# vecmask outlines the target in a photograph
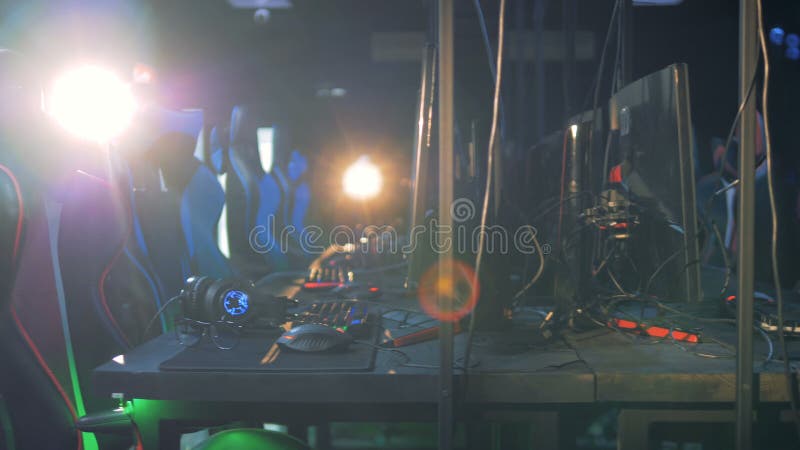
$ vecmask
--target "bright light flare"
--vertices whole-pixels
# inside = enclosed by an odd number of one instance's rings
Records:
[[[123,131],[130,123],[136,108],[136,102],[129,86],[109,70],[94,65],[86,65],[68,71],[55,81],[52,87],[49,104],[49,112],[64,128],[79,137],[103,143],[108,142]]]
[[[380,193],[383,182],[382,176],[378,167],[369,160],[368,156],[362,156],[345,171],[343,178],[343,182],[344,192],[349,196],[355,199],[362,200],[370,199],[375,197]]]
[[[474,310],[479,296],[479,284],[474,270],[468,264],[455,260],[447,259],[432,266],[421,276],[418,291],[418,299],[423,310],[432,317],[442,321],[456,322]]]

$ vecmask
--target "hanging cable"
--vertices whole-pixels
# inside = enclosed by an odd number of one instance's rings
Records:
[[[488,64],[493,81],[497,79],[497,69],[495,64],[493,52],[489,36],[484,13],[481,5],[480,0],[473,0],[473,2],[479,22],[482,38],[488,60]],[[505,137],[506,124],[505,122],[504,103],[501,95],[499,100],[500,106],[499,127],[501,139]]]
[[[719,186],[723,178],[726,158],[734,136],[735,131],[739,122],[744,109],[748,102],[754,89],[756,78],[755,73],[750,82],[746,96],[740,103],[728,134],[725,141],[724,148],[720,161],[720,166],[717,171],[715,177],[714,185]],[[714,199],[739,183],[737,182],[732,183],[713,193],[706,202],[704,210],[704,216],[707,216],[709,210]]]
[[[615,21],[619,21],[619,13],[621,0],[616,0],[612,9],[609,25],[601,54],[597,73],[595,77],[593,101],[592,106],[592,116],[594,121],[594,115],[598,107],[600,89],[602,82],[602,75],[605,63],[606,53],[614,27]],[[609,133],[606,139],[606,143],[604,151],[604,165],[602,175],[602,189],[605,189],[608,177],[608,162],[613,134]],[[619,62],[619,53],[621,46],[620,35],[620,29],[618,26],[617,33],[617,46],[615,58],[615,66],[612,72],[612,86],[611,91],[614,92],[614,87],[616,80],[616,73]],[[594,149],[594,138],[593,134],[596,127],[592,125],[589,138],[590,144]]]
[[[538,257],[539,261],[539,265],[536,273],[526,285],[519,291],[515,294],[512,300],[515,302],[537,282],[543,273],[545,261],[543,252],[535,232],[532,235],[532,239],[534,243]]]
[[[165,311],[171,304],[178,300],[182,298],[181,294],[175,296],[170,299],[163,305],[161,307],[154,315],[148,323],[142,333],[142,341],[146,338],[147,334],[153,325],[156,321]]]
[[[506,0],[500,0],[500,5],[498,23],[498,45],[496,67],[496,74],[494,90],[492,120],[487,158],[486,182],[481,212],[480,229],[484,229],[487,222],[492,183],[493,165],[497,134],[502,73],[505,24],[504,20]],[[467,339],[464,356],[465,371],[469,370],[469,360],[475,325],[475,313],[473,310],[469,320]],[[479,282],[484,250],[486,233],[479,233],[479,240],[475,263],[475,282]]]
[[[800,439],[800,420],[792,386],[792,376],[784,332],[783,299],[778,260],[777,255],[778,225],[778,218],[774,187],[773,158],[769,123],[768,100],[769,73],[770,67],[763,21],[763,9],[762,0],[757,0],[758,26],[759,37],[763,61],[762,112],[766,154],[767,179],[771,219],[771,258],[774,287],[776,291],[778,328],[778,336],[781,349],[781,355],[783,362],[787,393],[789,397],[792,413],[798,437]]]
[[[593,84],[593,89],[588,91],[584,103],[585,107],[589,99],[588,94],[594,91],[593,100],[593,112],[596,110],[598,101],[600,86],[602,82],[602,75],[605,64],[606,55],[610,40],[618,14],[620,0],[616,0],[614,4],[611,14],[609,25],[606,34],[602,49],[597,72]]]

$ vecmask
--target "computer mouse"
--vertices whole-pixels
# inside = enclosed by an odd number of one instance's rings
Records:
[[[344,350],[351,344],[353,340],[352,336],[342,330],[319,324],[302,324],[291,329],[282,334],[277,341],[278,345],[284,348],[297,351],[306,352],[341,351]]]

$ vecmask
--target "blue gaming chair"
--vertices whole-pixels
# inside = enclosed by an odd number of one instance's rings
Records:
[[[225,194],[213,172],[194,157],[195,140],[192,136],[176,132],[163,135],[149,150],[148,157],[161,171],[166,189],[174,193],[179,208],[181,228],[187,245],[191,273],[220,278],[233,276],[230,264],[217,245],[216,228],[225,203]]]
[[[313,259],[303,244],[303,234],[305,230],[306,218],[311,199],[311,192],[307,181],[308,163],[305,157],[297,150],[293,150],[290,154],[286,164],[276,164],[274,171],[282,189],[282,196],[281,209],[277,223],[286,230],[293,230],[287,236],[289,245],[287,247],[291,267],[306,267]],[[276,161],[281,161],[285,159],[276,157]]]
[[[253,280],[269,272],[284,270],[288,267],[288,259],[282,251],[279,240],[280,232],[276,227],[281,201],[281,188],[269,169],[261,166],[257,141],[257,132],[258,124],[246,106],[237,106],[232,111],[230,127],[230,145],[228,153],[229,172],[226,182],[226,199],[228,207],[228,232],[232,262]]]
[[[209,144],[205,153],[204,162],[215,174],[220,175],[225,174],[228,168],[227,157],[230,130],[220,127],[213,127],[209,134]]]
[[[141,138],[126,146],[125,157],[130,180],[131,203],[135,206],[134,233],[136,237],[138,253],[142,255],[142,266],[151,263],[160,294],[159,304],[178,292],[188,274],[199,274],[216,277],[230,277],[233,273],[230,264],[218,247],[216,241],[216,226],[224,205],[224,194],[218,180],[210,170],[197,159],[195,152],[195,136],[202,127],[202,115],[194,112],[177,112],[152,107],[142,115],[136,134],[150,138]]]

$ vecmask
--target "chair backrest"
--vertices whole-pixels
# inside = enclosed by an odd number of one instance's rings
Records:
[[[286,172],[291,188],[291,194],[288,221],[297,231],[298,236],[301,234],[306,224],[306,217],[311,201],[311,191],[307,181],[308,165],[307,159],[297,150],[293,150],[290,156]]]
[[[108,182],[83,172],[74,172],[65,182],[40,193],[29,212],[29,219],[13,286],[7,327],[3,326],[3,356],[11,359],[12,377],[20,384],[8,399],[19,441],[32,448],[74,448],[79,441],[94,442],[94,436],[74,432],[74,419],[88,411],[106,410],[114,406],[112,399],[94,397],[89,388],[91,372],[96,366],[125,350],[133,338],[131,330],[123,327],[144,302],[134,295],[135,289],[127,289],[124,299],[112,297],[111,286],[122,283],[130,287],[136,278],[119,272],[119,263],[129,228],[128,215]],[[30,406],[35,404],[36,418],[25,417]],[[16,399],[17,390],[24,396]]]
[[[32,448],[75,448],[79,437],[73,426],[76,415],[72,400],[32,343],[30,335],[21,323],[15,308],[9,304],[13,284],[31,287],[25,290],[32,303],[40,302],[46,298],[55,298],[56,290],[53,278],[47,268],[52,264],[49,249],[50,242],[44,214],[32,204],[30,189],[22,190],[29,180],[19,174],[20,168],[14,164],[1,164],[0,170],[0,290],[0,354],[6,362],[0,370],[0,390],[7,405],[14,408],[4,420],[9,419],[15,443],[24,443]],[[45,303],[40,312],[42,317],[53,317],[55,303]],[[32,326],[53,327],[53,322],[37,321]],[[47,349],[59,348],[63,341],[48,342]],[[45,426],[49,433],[41,433],[40,426]],[[28,405],[24,409],[18,405]],[[9,440],[13,436],[3,436]]]
[[[23,233],[25,216],[24,211],[24,204],[21,187],[17,178],[10,167],[0,164],[0,308],[7,303],[18,257]]]
[[[258,124],[246,106],[237,106],[232,111],[230,127],[230,145],[228,155],[228,160],[230,167],[227,183],[226,195],[228,206],[228,231],[232,261],[237,267],[241,267],[246,275],[253,278],[272,271],[281,270],[287,267],[286,255],[282,253],[276,234],[276,218],[280,210],[281,202],[281,189],[275,178],[262,167],[257,142],[257,132]]]
[[[230,131],[226,128],[219,126],[214,126],[209,133],[209,143],[204,161],[215,174],[220,175],[227,172],[227,153],[229,145],[229,135]]]
[[[227,160],[229,131],[227,127],[219,126],[215,126],[210,130],[208,144],[204,150],[202,162],[208,167],[215,176],[220,186],[224,192],[227,187],[228,170],[229,164]],[[224,205],[218,221],[216,229],[216,235],[217,245],[224,256],[230,260],[231,254],[228,233],[228,214],[227,205]]]
[[[205,159],[209,148],[202,136],[202,113],[193,111],[173,111],[152,107],[143,113],[135,140],[126,153],[132,202],[136,213],[134,217],[134,233],[139,243],[142,266],[149,262],[153,269],[155,281],[162,293],[159,304],[178,293],[188,275],[197,274],[219,277],[231,276],[233,272],[225,255],[220,250],[216,242],[217,224],[224,206],[224,194],[220,183],[210,169],[197,158]]]
[[[218,223],[225,203],[225,194],[214,173],[194,156],[195,139],[187,134],[175,132],[166,134],[156,141],[149,151],[149,157],[158,168],[163,177],[166,189],[177,196],[181,227],[188,251],[191,273],[215,277],[229,277],[233,275],[230,264],[218,247],[216,232]]]
[[[3,311],[0,327],[0,351],[6,361],[2,371],[2,391],[11,411],[10,418],[16,442],[35,448],[76,448],[82,436],[73,427],[78,415],[75,405],[74,388],[69,370],[69,353],[61,329],[59,295],[53,265],[51,232],[44,208],[28,208],[26,222],[25,239],[21,245],[10,307]]]

